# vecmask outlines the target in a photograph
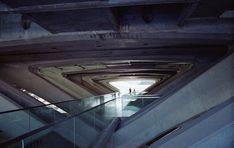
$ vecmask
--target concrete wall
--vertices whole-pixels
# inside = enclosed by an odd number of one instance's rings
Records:
[[[69,100],[73,100],[74,98],[62,91],[53,85],[49,83],[45,80],[34,74],[28,70],[28,64],[21,63],[21,64],[16,63],[14,64],[9,64],[1,65],[0,70],[1,71],[0,75],[0,79],[4,80],[6,82],[11,85],[16,86],[20,88],[23,88],[31,92],[32,92],[41,97],[52,103],[52,102],[56,102]]]
[[[206,148],[210,147],[215,148],[231,148],[234,144],[234,118],[233,114],[234,104],[234,97],[223,103],[194,119],[186,122],[178,127],[180,128],[171,133],[154,142],[150,147],[165,148],[169,148],[173,147],[178,148],[185,148],[189,147],[196,148]]]
[[[223,102],[233,96],[234,96],[234,57],[234,53],[219,63],[208,70],[188,84],[172,95],[167,98],[164,98],[157,104],[148,111],[144,113],[140,117],[131,120],[133,121],[126,125],[117,131],[113,137],[113,142],[116,147],[136,147],[142,144],[155,137],[160,133],[172,127],[177,124],[182,122],[192,117],[197,114],[207,110]]]

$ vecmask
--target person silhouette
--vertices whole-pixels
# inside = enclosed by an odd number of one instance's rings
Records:
[[[132,92],[131,88],[129,88],[129,94],[133,93]]]

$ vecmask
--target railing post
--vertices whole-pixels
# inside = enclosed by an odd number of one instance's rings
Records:
[[[24,140],[21,140],[21,148],[24,148]]]

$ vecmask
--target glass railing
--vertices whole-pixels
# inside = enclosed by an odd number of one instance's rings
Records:
[[[6,141],[7,141],[14,138],[49,124],[62,120],[68,117],[79,113],[99,105],[117,98],[116,97],[116,93],[111,93],[113,94],[110,94],[99,96],[92,97],[80,100],[74,100],[49,104],[41,106],[36,106],[28,108],[8,111],[0,113],[0,131],[5,134],[4,135],[4,140],[3,139],[3,137],[0,141]]]
[[[75,100],[71,100],[58,102],[48,103],[50,104],[45,104],[37,106],[32,106],[24,108],[17,109],[13,110],[9,110],[0,112],[0,114],[11,112],[13,112],[23,110],[28,110],[34,108],[46,107],[50,108],[54,108],[54,106],[58,106],[57,107],[60,105],[68,104],[72,104],[77,102],[78,104],[82,104],[82,106],[90,106],[90,107],[94,106],[98,103],[100,102],[104,102],[109,100],[112,99],[118,95],[118,93],[111,93],[109,94],[102,95],[98,96],[95,96],[83,99]]]
[[[119,117],[129,117],[137,112],[144,107],[158,98],[156,97],[147,98],[141,97],[135,98],[137,97],[127,96],[117,97],[116,99],[107,101],[103,101],[103,103],[93,107],[87,110],[79,112],[62,120],[59,120],[59,122],[45,126],[44,127],[40,125],[36,126],[37,130],[26,133],[20,137],[11,140],[10,143],[8,140],[7,144],[11,143],[11,146],[31,146],[36,145],[39,147],[60,147],[64,145],[64,147],[89,147],[94,144],[94,143],[98,138],[100,134],[114,118]],[[67,111],[64,107],[60,106],[63,109]]]

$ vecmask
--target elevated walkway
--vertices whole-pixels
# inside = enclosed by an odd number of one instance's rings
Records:
[[[87,147],[94,146],[94,143],[100,141],[98,137],[102,137],[102,133],[108,129],[108,125],[112,122],[116,124],[120,124],[120,118],[127,118],[134,114],[151,102],[158,99],[158,97],[144,98],[144,96],[139,96],[125,95],[121,97],[114,93],[106,95],[89,98],[81,100],[76,100],[68,101],[22,109],[1,112],[0,115],[1,120],[6,122],[1,122],[0,127],[5,135],[0,145],[6,147],[6,146],[21,147],[37,145],[39,147],[58,147],[58,142],[64,145],[74,147]],[[20,116],[22,120],[16,120]],[[48,138],[51,142],[47,142]],[[115,119],[119,122],[114,122]],[[118,126],[112,125],[114,127]]]

